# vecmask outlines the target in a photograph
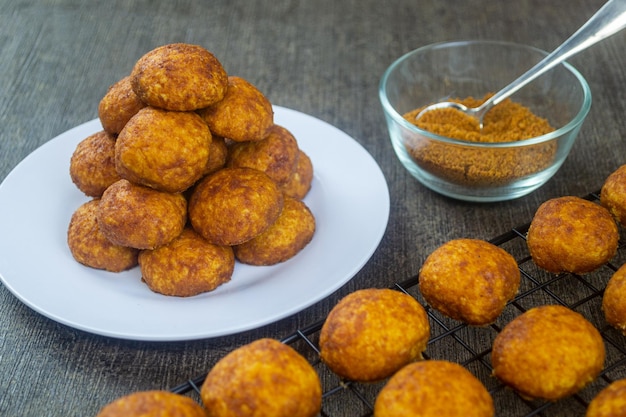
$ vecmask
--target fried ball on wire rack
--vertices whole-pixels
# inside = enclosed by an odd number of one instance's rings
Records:
[[[283,208],[284,198],[282,193],[274,181],[261,171],[248,168],[225,168],[203,178],[195,187],[189,201],[189,219],[194,229],[203,237],[213,244],[232,246],[240,244],[253,238],[267,229],[275,222]]]
[[[147,105],[139,99],[139,98],[132,88],[131,79],[128,75],[110,86],[106,93],[99,103],[98,110],[99,118],[104,130],[114,135],[119,134],[128,121],[141,109]]]
[[[192,112],[176,112],[147,107],[138,112],[126,125],[118,137],[115,148],[115,158],[116,168],[121,177],[138,184],[169,192],[182,192],[194,184],[206,171],[210,150],[211,134],[207,126],[198,115]]]
[[[600,332],[586,319],[580,314],[562,305],[545,305],[532,308],[508,323],[496,337],[493,344],[491,357],[494,376],[526,398],[555,401],[574,394],[594,380],[603,368],[605,357],[605,346]]]
[[[314,172],[312,162],[308,155],[300,149],[299,152],[295,171],[285,184],[281,184],[281,188],[284,194],[291,197],[302,200],[307,195],[311,188]]]
[[[476,417],[493,417],[495,413],[493,399],[481,381],[465,368],[458,364],[443,360],[428,360],[408,364],[391,377],[379,393],[375,401],[374,412],[374,417],[412,417],[416,416],[427,417],[465,417],[469,415]]]
[[[234,247],[236,257],[240,262],[252,265],[272,265],[283,262],[297,255],[313,238],[316,226],[314,217],[309,208],[301,201],[289,197],[285,197],[282,211],[277,220],[266,230],[252,239]]]
[[[585,417],[622,417],[626,415],[626,379],[621,379],[613,382],[600,391],[590,402],[586,412]]]
[[[606,320],[609,324],[622,332],[626,337],[626,264],[624,264],[613,274],[606,286],[605,289],[602,300],[602,309]]]
[[[601,204],[609,210],[609,211],[622,226],[626,226],[626,164],[619,167],[607,177],[601,189],[600,196]]]
[[[132,268],[137,265],[138,249],[112,244],[101,231],[95,218],[99,203],[99,199],[93,199],[79,206],[73,214],[70,221],[67,233],[67,240],[69,248],[75,260],[84,265],[97,269],[101,269],[113,272],[120,272]]]
[[[100,197],[105,190],[113,183],[120,179],[120,177],[115,166],[115,137],[105,131],[101,131],[91,135],[79,142],[72,155],[70,161],[70,176],[74,184],[86,195],[90,197]]]
[[[422,359],[430,334],[430,327],[426,311],[413,297],[402,292],[389,289],[368,288],[354,292],[341,299],[327,317],[321,330],[319,343],[321,359],[334,372],[341,377],[349,380],[361,382],[372,382],[381,380],[390,376],[408,363]]]
[[[101,231],[110,241],[118,245],[142,249],[153,249],[171,241],[181,233],[186,223],[187,215],[187,202],[182,194],[167,193],[131,183],[123,178],[110,186],[104,193],[98,206],[97,219]]]
[[[527,245],[533,260],[537,266],[553,273],[567,272],[580,274],[591,272],[610,260],[617,252],[619,238],[617,224],[608,210],[600,205],[578,197],[569,196],[550,199],[539,206],[531,222],[527,235]]]
[[[153,390],[149,391],[140,391],[129,394],[119,398],[104,406],[95,417],[206,417],[206,412],[202,406],[189,397],[163,390]]]
[[[428,304],[444,315],[471,325],[482,326],[493,323],[502,312],[507,304],[518,292],[521,274],[514,257],[501,248],[486,241],[475,239],[455,239],[442,244],[425,259],[419,274],[419,287],[422,295]]]
[[[271,103],[256,87],[246,80],[237,76],[228,76],[228,88],[223,99],[208,107],[198,112],[210,127],[212,133],[232,140],[237,142],[262,140],[268,133],[268,129],[273,125],[273,109]]]
[[[210,417],[315,417],[321,411],[322,393],[320,379],[312,365],[293,348],[274,339],[263,338],[238,348],[228,354],[218,361],[208,374],[201,388],[200,395]]]
[[[276,182],[280,185],[285,184],[296,171],[299,149],[296,139],[290,131],[283,127],[278,125],[273,125],[269,130],[267,135],[263,140],[243,142],[233,144],[229,149],[226,165],[230,167],[246,167],[256,169],[265,173]]]
[[[132,87],[135,92],[142,101],[151,106],[174,111],[192,111],[207,107],[223,99],[228,87],[228,76],[221,63],[213,54],[201,46],[182,43],[174,43],[155,48],[144,55],[137,61],[130,75]]]
[[[184,229],[180,235],[170,242],[155,249],[141,251],[138,260],[142,274],[142,279],[152,291],[170,296],[188,297],[211,291],[230,280],[234,270],[235,260],[231,246],[221,246],[210,243],[197,234],[191,227]]]

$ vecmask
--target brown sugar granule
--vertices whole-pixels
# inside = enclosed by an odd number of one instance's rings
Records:
[[[461,185],[478,186],[502,185],[544,169],[552,163],[558,146],[552,142],[516,148],[471,148],[452,144],[437,142],[420,135],[405,136],[405,146],[418,165],[435,175]],[[416,120],[416,116],[424,108],[419,108],[405,114],[404,118],[420,128],[441,136],[464,141],[482,143],[497,143],[514,142],[543,135],[555,130],[547,120],[536,115],[528,108],[507,98],[491,109],[484,117],[482,130],[474,118],[455,109],[449,108],[437,109],[427,112]],[[481,99],[470,97],[463,99],[451,99],[469,107],[477,107],[491,96],[491,92]]]

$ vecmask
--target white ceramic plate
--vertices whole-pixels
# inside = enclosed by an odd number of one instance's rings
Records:
[[[212,292],[188,298],[168,297],[151,292],[141,281],[139,268],[121,273],[111,273],[82,266],[74,260],[66,244],[66,232],[71,215],[78,206],[88,200],[72,183],[69,174],[69,160],[78,142],[103,128],[97,119],[76,127],[47,142],[23,160],[6,178],[0,186],[0,279],[13,294],[32,309],[60,323],[92,333],[124,339],[155,341],[189,340],[227,335],[261,326],[293,314],[326,297],[353,277],[371,257],[386,230],[389,212],[389,192],[382,172],[368,152],[348,135],[323,121],[290,109],[275,107],[275,122],[287,128],[297,137],[300,148],[312,159],[315,174],[311,190],[305,200],[316,218],[317,230],[312,242],[292,260],[270,267],[260,267],[237,264],[231,281]]]

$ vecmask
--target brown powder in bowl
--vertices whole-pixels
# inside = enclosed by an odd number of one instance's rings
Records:
[[[406,137],[404,142],[408,151],[419,166],[434,175],[455,183],[467,186],[485,186],[502,185],[547,168],[553,161],[558,145],[552,142],[515,148],[478,148],[433,141],[423,136],[412,135]],[[421,129],[446,137],[463,141],[479,143],[500,143],[520,141],[546,134],[554,130],[547,120],[532,113],[530,109],[508,98],[491,109],[484,117],[482,131],[476,119],[453,108],[437,109],[427,112],[417,120],[415,118],[424,107],[405,113],[404,118]],[[470,97],[463,99],[451,99],[469,107],[476,107],[490,97],[491,93],[480,99]]]

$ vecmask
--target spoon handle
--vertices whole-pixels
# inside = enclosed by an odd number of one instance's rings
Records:
[[[481,121],[484,114],[492,107],[508,97],[539,76],[562,62],[568,58],[623,29],[626,25],[626,0],[610,0],[601,8],[582,26],[569,38],[562,44],[538,63],[511,83],[502,89],[476,109],[476,115]]]

